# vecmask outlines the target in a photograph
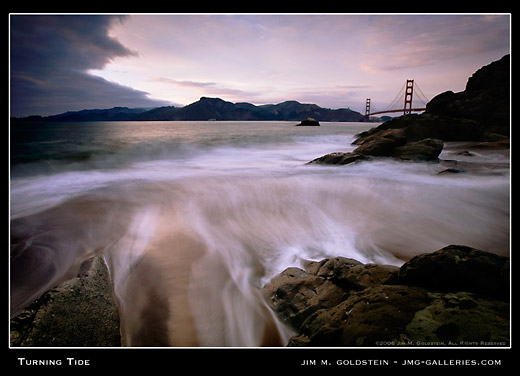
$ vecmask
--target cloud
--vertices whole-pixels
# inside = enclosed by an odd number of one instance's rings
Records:
[[[163,77],[154,77],[149,79],[149,81],[158,82],[182,87],[195,88],[202,88],[215,87],[217,83],[211,82],[206,82],[186,81],[188,80],[181,81],[169,78]]]
[[[200,96],[223,96],[232,100],[242,100],[256,98],[260,93],[253,91],[246,91],[230,87],[227,87],[214,82],[203,82],[187,80],[177,80],[165,77],[154,77],[148,79],[150,81],[186,88],[198,90]]]
[[[467,56],[476,56],[480,54],[490,54],[509,49],[509,16],[496,16],[492,17],[472,15],[453,16],[391,16],[379,18],[366,32],[363,44],[371,51],[359,65],[363,71],[375,74],[413,68],[431,66]]]
[[[113,59],[139,55],[136,51],[129,49],[107,34],[113,23],[124,21],[124,17],[114,16],[60,15],[56,16],[46,15],[11,15],[10,20],[10,92],[11,116],[24,116],[34,114],[46,115],[84,108],[105,108],[115,106],[154,106],[167,104],[163,101],[156,101],[149,98],[147,93],[116,84],[87,73],[91,69],[101,69]]]

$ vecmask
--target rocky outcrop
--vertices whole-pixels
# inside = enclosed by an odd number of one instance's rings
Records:
[[[84,262],[77,277],[67,281],[47,292],[28,307],[11,319],[10,346],[55,347],[106,347],[121,346],[118,308],[112,297],[112,287],[107,267],[102,256],[96,256]]]
[[[400,268],[388,265],[363,264],[355,260],[340,257],[309,263],[303,269],[289,268],[266,284],[262,291],[269,306],[289,325],[298,333],[290,339],[288,346],[505,346],[509,345],[509,258],[463,246],[452,245],[430,254],[418,255]]]
[[[325,155],[310,162],[312,164],[347,164],[361,160],[368,160],[372,157],[390,157],[401,160],[422,161],[437,161],[444,145],[442,140],[435,138],[426,138],[417,140],[408,137],[405,131],[401,129],[389,129],[379,132],[367,132],[363,141],[353,152],[345,153],[338,152]]]
[[[359,146],[350,154],[374,157],[389,157],[407,160],[420,160],[435,161],[442,150],[443,142],[452,141],[504,142],[510,138],[510,55],[506,55],[499,60],[481,68],[469,78],[465,90],[459,93],[455,93],[450,91],[439,94],[427,104],[426,111],[422,114],[412,114],[395,118],[367,131],[360,134],[353,144]],[[336,164],[337,159],[321,157],[311,162],[329,164]],[[358,160],[351,156],[348,163]]]
[[[330,153],[309,162],[306,164],[320,164],[343,165],[351,163],[356,161],[365,160],[369,160],[370,158],[366,156],[360,154],[352,153],[334,152],[336,153]]]
[[[443,143],[440,139],[428,138],[417,141],[406,142],[406,139],[402,141],[398,138],[391,138],[384,135],[378,136],[364,143],[352,152],[337,152],[328,154],[308,162],[308,164],[321,164],[344,165],[358,161],[369,160],[373,157],[391,157],[399,160],[418,161],[438,161],[438,157],[442,151],[443,147]],[[387,132],[388,135],[393,132]]]
[[[298,124],[295,125],[297,126],[320,126],[320,123],[316,120],[313,118],[308,118],[304,120],[303,120]]]

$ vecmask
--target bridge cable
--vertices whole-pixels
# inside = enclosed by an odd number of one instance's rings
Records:
[[[406,84],[405,82],[397,94],[392,101],[384,110],[385,111],[392,109],[392,107],[396,105],[403,97]]]
[[[415,88],[417,91],[417,96],[423,104],[425,107],[429,101],[429,100],[424,94],[415,81]]]

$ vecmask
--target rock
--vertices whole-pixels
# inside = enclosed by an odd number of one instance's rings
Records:
[[[361,133],[359,137],[355,140],[353,144],[360,145],[356,150],[357,153],[365,155],[380,156],[386,155],[396,147],[404,145],[407,141],[407,137],[405,131],[402,129],[383,129],[378,131],[379,128],[372,128],[374,129]]]
[[[337,285],[342,287],[345,291],[356,291],[369,287],[382,284],[396,284],[398,281],[398,276],[399,268],[389,265],[363,264],[356,260],[342,257],[338,257],[331,259],[325,259],[320,262],[315,262],[306,266],[306,270],[310,273],[330,280]]]
[[[426,287],[432,289],[451,292],[466,291],[496,297],[505,298],[509,297],[509,259],[505,257],[460,245],[451,245],[432,253],[418,255],[400,267],[399,278],[402,283]]]
[[[309,315],[322,308],[334,306],[346,298],[346,294],[342,289],[323,278],[309,274],[301,269],[295,268],[288,268],[279,275],[270,281],[263,289],[263,294],[269,306],[279,314],[281,318],[293,327],[297,328]]]
[[[349,269],[354,266],[363,265],[362,263],[354,259],[342,257],[336,257],[331,259],[324,259],[318,262],[310,262],[306,263],[305,268],[308,273],[324,278],[329,279],[336,281],[340,280]]]
[[[451,174],[455,173],[455,174],[467,172],[465,170],[461,169],[452,168],[448,168],[446,169],[441,171],[436,174],[438,175]]]
[[[295,125],[297,126],[320,126],[320,123],[316,120],[312,118],[308,118],[304,120],[303,120],[298,124]]]
[[[510,55],[505,55],[501,59],[479,69],[468,79],[465,90],[459,93],[448,92],[440,94],[428,103],[426,112],[432,114],[457,119],[469,119],[475,121],[482,132],[483,136],[487,133],[494,133],[509,137],[510,117]]]
[[[262,292],[269,306],[279,315],[281,319],[295,329],[299,329],[305,320],[319,310],[331,308],[336,306],[349,297],[353,293],[374,286],[397,283],[399,268],[387,265],[363,264],[356,260],[342,257],[329,258],[316,262],[307,262],[304,270],[293,267],[286,269],[263,287]]]
[[[509,341],[509,304],[506,302],[494,300],[466,292],[457,292],[455,293],[429,293],[431,301],[425,308],[416,312],[412,321],[408,323],[401,337],[402,342],[415,344],[425,342],[441,345],[457,345],[482,346],[486,343],[505,346]]]
[[[305,263],[305,270],[294,268],[287,269],[265,286],[263,292],[270,307],[298,333],[290,339],[288,346],[453,346],[457,345],[492,346],[509,346],[509,303],[506,298],[509,294],[509,259],[465,246],[449,246],[432,253],[416,256],[400,268],[388,265],[363,264],[353,259],[338,257]]]
[[[406,134],[402,129],[389,129],[373,134],[367,135],[365,140],[357,140],[361,145],[354,150],[353,154],[358,154],[370,156],[388,156],[398,159],[420,161],[424,160],[428,161],[437,159],[443,148],[443,141],[433,138],[425,138],[418,141],[407,141]]]
[[[309,317],[303,324],[300,330],[300,336],[307,336],[306,343],[310,346],[376,346],[379,341],[390,341],[399,337],[406,327],[413,319],[416,311],[424,309],[428,305],[430,298],[425,290],[417,287],[394,285],[381,285],[368,288],[362,291],[354,293],[346,300],[335,307],[318,311]],[[301,344],[301,340],[296,339],[289,342],[289,346],[296,344]]]
[[[381,137],[374,137],[369,141],[364,142],[363,144],[354,150],[354,153],[363,155],[372,156],[388,156],[392,150],[398,146],[404,144],[394,140],[381,135]]]
[[[423,160],[427,161],[436,160],[440,154],[443,148],[443,143],[441,140],[429,138],[427,138],[419,141],[406,143],[405,145],[398,147],[392,150],[389,154],[390,157],[406,160],[411,160],[418,161]]]
[[[319,158],[312,160],[306,164],[323,164],[340,165],[344,165],[352,163],[358,161],[368,160],[369,158],[365,156],[360,154],[352,153],[334,152],[336,153],[331,153],[323,156]]]
[[[96,256],[84,262],[81,267],[78,277],[64,282],[57,287],[47,292],[11,320],[11,346],[60,347],[84,347],[122,346],[119,329],[119,315],[118,308],[112,297],[112,287],[107,267],[102,256]]]

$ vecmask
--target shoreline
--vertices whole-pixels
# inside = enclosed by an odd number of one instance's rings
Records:
[[[510,343],[510,295],[509,288],[510,258],[460,245],[451,245],[434,252],[415,256],[400,267],[378,264],[364,264],[356,260],[342,257],[306,262],[303,269],[291,267],[276,275],[259,290],[275,315],[295,333],[283,347],[383,347],[507,347]],[[121,347],[118,307],[112,296],[112,288],[103,256],[95,256],[84,262],[78,277],[66,281],[45,293],[33,303],[11,318],[11,347]]]

